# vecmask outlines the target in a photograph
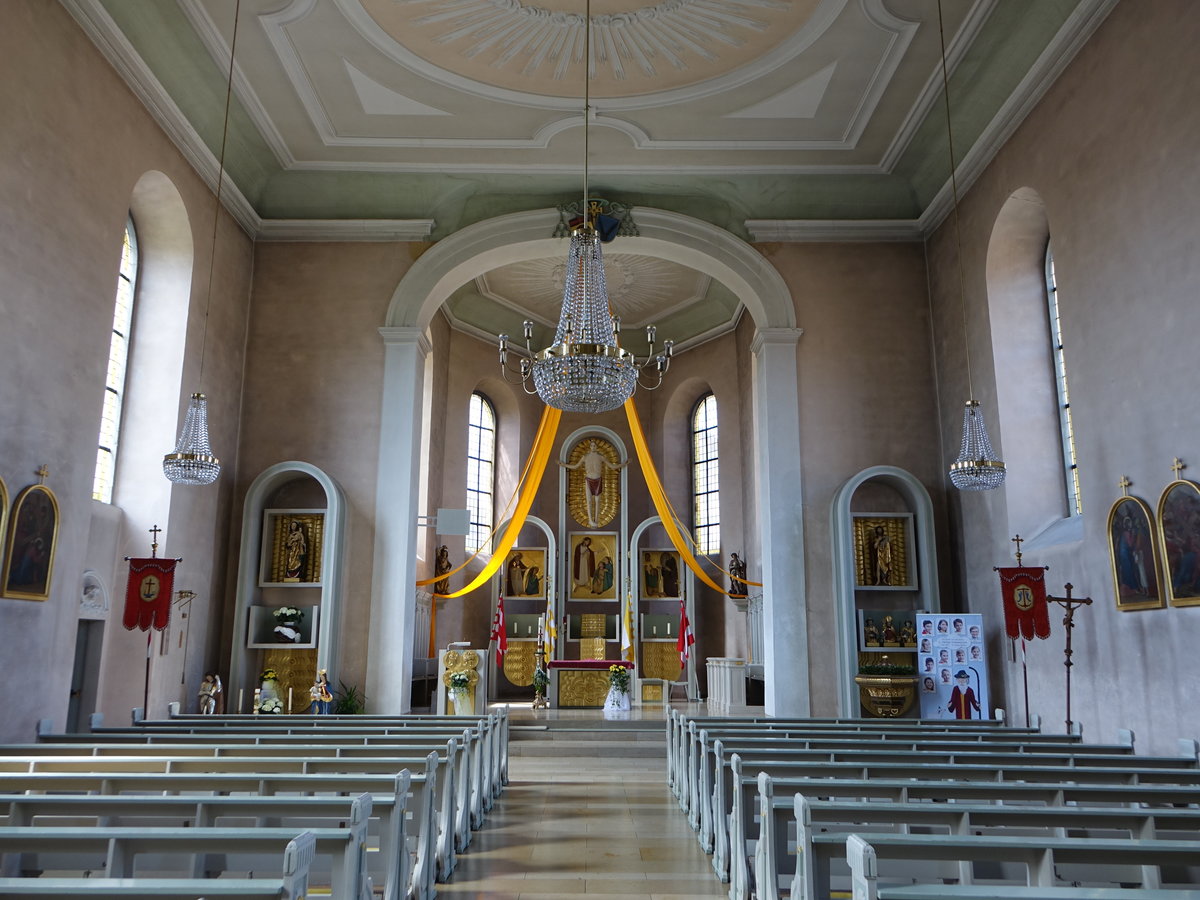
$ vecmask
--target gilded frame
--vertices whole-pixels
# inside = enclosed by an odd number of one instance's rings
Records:
[[[60,519],[59,506],[54,492],[43,483],[28,486],[18,494],[13,506],[6,543],[3,572],[3,597],[43,601],[49,599]]]
[[[264,509],[263,547],[259,586],[320,586],[322,582],[322,555],[325,511],[314,509]],[[289,555],[293,528],[304,538],[304,552],[297,571]]]
[[[1167,604],[1162,587],[1162,568],[1153,514],[1149,506],[1139,498],[1127,495],[1117,498],[1110,509],[1107,521],[1110,563],[1116,608],[1122,611],[1131,611],[1160,608]]]
[[[638,580],[641,598],[647,600],[657,599],[676,600],[682,597],[682,562],[679,552],[672,548],[642,550],[639,554],[639,563]],[[673,567],[674,572],[673,577],[669,570]]]
[[[0,547],[6,546],[5,540],[6,536],[6,525],[8,520],[9,502],[9,495],[7,487],[2,477],[0,477]]]
[[[852,516],[855,562],[855,588],[861,590],[899,590],[910,591],[918,588],[913,539],[913,517],[911,513],[867,513]],[[876,574],[874,545],[879,537],[886,538],[890,568],[886,581]]]
[[[1200,605],[1200,486],[1188,480],[1176,480],[1167,485],[1160,496],[1157,506],[1157,530],[1162,550],[1162,569],[1167,597],[1172,606],[1187,606]]]
[[[572,600],[617,601],[620,580],[618,544],[617,532],[573,532],[568,535],[569,550],[566,562],[567,570],[568,597]],[[601,569],[606,560],[611,574],[605,574]],[[585,555],[586,551],[591,553],[591,564],[589,569]],[[577,556],[582,558],[577,562]]]
[[[501,573],[501,595],[507,598],[521,598],[544,599],[546,595],[547,549],[532,547],[513,547],[506,558]],[[518,574],[518,583],[514,586],[511,575]],[[531,585],[536,589],[531,592],[526,591]],[[520,564],[513,568],[514,561]]]

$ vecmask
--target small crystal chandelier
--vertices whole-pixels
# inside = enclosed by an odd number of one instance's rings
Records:
[[[191,396],[185,419],[173,452],[164,456],[162,465],[165,477],[173,483],[184,485],[211,485],[220,475],[220,460],[212,454],[208,431],[206,395],[196,391]],[[231,41],[223,129],[218,165],[214,207],[212,240],[202,336],[199,382],[203,383],[207,328],[217,242],[218,225],[224,176],[224,163],[227,141],[240,4],[238,0],[235,9]]]
[[[951,122],[946,54],[941,0],[938,1],[939,33],[941,40],[941,62],[947,129],[958,269],[969,399],[965,402],[962,440],[959,456],[950,467],[949,474],[952,483],[957,489],[965,491],[980,491],[996,489],[1004,483],[1006,475],[1005,464],[997,458],[992,448],[978,403],[974,398],[967,327],[961,236],[959,224],[959,205]]]
[[[612,313],[607,292],[599,234],[592,223],[598,210],[588,197],[588,155],[590,36],[590,0],[585,6],[584,76],[584,149],[583,222],[571,231],[562,308],[552,347],[536,353],[532,350],[533,322],[525,319],[523,328],[527,357],[521,357],[519,371],[508,366],[509,335],[499,334],[500,365],[505,378],[514,373],[530,395],[536,393],[549,406],[569,412],[598,413],[617,408],[626,402],[639,384],[648,391],[660,386],[673,354],[673,341],[665,341],[661,352],[655,354],[656,327],[650,324],[645,331],[650,351],[640,364],[634,354],[620,347],[621,319]],[[648,368],[658,379],[645,384],[640,377]]]

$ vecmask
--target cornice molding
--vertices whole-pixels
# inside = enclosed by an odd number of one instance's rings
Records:
[[[261,219],[255,239],[266,242],[352,242],[428,241],[436,225],[435,219],[321,220],[283,219]]]
[[[777,242],[920,242],[925,238],[917,220],[799,220],[745,220],[744,225],[754,243]]]

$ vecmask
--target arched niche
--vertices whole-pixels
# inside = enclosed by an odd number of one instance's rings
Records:
[[[317,607],[314,639],[299,646],[316,649],[316,668],[329,671],[332,683],[336,683],[342,590],[344,580],[347,501],[339,484],[320,468],[302,461],[287,461],[273,465],[260,474],[249,487],[243,506],[233,638],[230,665],[230,681],[227,708],[233,712],[250,710],[247,703],[238,711],[236,691],[243,690],[251,697],[257,672],[256,661],[262,650],[261,634],[255,631],[265,607],[280,605],[278,596],[267,602],[262,576],[265,555],[270,553],[271,536],[267,531],[266,517],[282,503],[289,509],[310,509],[323,514],[320,585],[293,588],[307,595],[299,600],[286,599],[289,606]],[[278,644],[279,649],[287,649],[289,644]]]
[[[838,692],[839,716],[860,716],[858,689],[853,680],[858,668],[857,611],[862,604],[872,602],[857,583],[854,531],[854,516],[874,513],[911,515],[912,563],[915,568],[916,586],[910,591],[899,591],[889,599],[895,602],[912,602],[910,608],[938,612],[941,608],[937,579],[936,552],[932,502],[923,484],[906,470],[891,466],[876,466],[861,471],[842,485],[835,495],[832,509],[833,573],[838,649]],[[890,507],[886,509],[863,509],[863,503]]]
[[[631,637],[636,651],[633,689],[636,703],[656,702],[643,696],[642,678],[659,678],[652,674],[647,674],[644,662],[647,643],[670,644],[673,651],[677,643],[678,631],[672,635],[669,626],[662,632],[644,631],[643,622],[646,616],[653,616],[652,622],[660,621],[664,615],[674,619],[677,628],[678,612],[674,599],[648,600],[644,595],[639,545],[648,530],[656,526],[661,530],[662,518],[656,514],[645,519],[635,527],[629,541],[628,558],[631,574],[630,589],[635,611]],[[699,633],[704,624],[698,616],[696,601],[696,576],[688,566],[680,565],[679,573],[688,619],[694,632]],[[697,655],[693,650],[688,657],[685,677],[688,700],[699,701],[699,681],[697,671]],[[661,701],[665,708],[668,701],[669,688],[663,685]],[[661,543],[664,547],[670,542],[664,537]],[[679,681],[677,676],[663,681]],[[653,550],[658,548],[648,547],[640,549]]]
[[[557,622],[561,614],[557,601],[557,567],[554,562],[558,555],[555,533],[549,523],[537,516],[527,515],[522,530],[522,536],[536,530],[545,544],[546,567],[543,573],[542,595],[536,598],[514,597],[503,590],[507,567],[503,564],[492,582],[492,602],[494,606],[501,595],[505,597],[505,626],[509,634],[509,647],[511,651],[514,641],[528,640],[536,634],[537,619],[549,612]],[[494,656],[491,656],[490,700],[524,700],[532,694],[532,687],[528,688],[528,695],[514,698],[512,689],[507,681],[502,697],[500,673],[495,665]],[[516,547],[529,548],[528,537],[518,536]],[[497,529],[497,534],[503,534],[512,520],[504,519]],[[559,640],[566,639],[560,631]],[[545,599],[547,595],[551,598],[549,602]]]

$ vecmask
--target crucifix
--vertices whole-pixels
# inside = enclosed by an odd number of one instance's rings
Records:
[[[1015,558],[1018,566],[1021,566],[1022,554],[1020,547],[1025,540],[1020,537],[1019,533],[1009,540],[1016,544]]]
[[[147,531],[152,534],[152,558],[156,558],[158,546],[158,535],[162,530],[156,525]]]
[[[1062,597],[1046,596],[1047,601],[1057,603],[1063,606],[1065,610],[1063,622],[1066,633],[1065,651],[1066,683],[1066,733],[1070,734],[1072,729],[1071,708],[1071,697],[1072,635],[1074,613],[1078,607],[1092,604],[1092,598],[1076,598],[1072,596],[1073,585],[1067,582],[1064,587],[1066,596]]]

